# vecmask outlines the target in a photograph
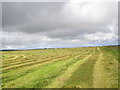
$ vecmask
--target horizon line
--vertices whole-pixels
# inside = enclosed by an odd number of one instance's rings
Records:
[[[73,48],[86,47],[93,47],[106,46],[120,46],[120,44],[111,44],[107,45],[95,45],[83,46],[76,46],[64,47],[44,47],[32,48],[12,48],[0,49],[0,51],[8,50],[12,50],[10,51],[15,50],[33,50],[37,49],[35,50],[40,49],[51,49],[64,48]]]

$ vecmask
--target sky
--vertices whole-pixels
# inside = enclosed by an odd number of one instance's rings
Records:
[[[88,1],[84,2],[74,2],[74,0],[70,1],[72,2],[3,2],[2,5],[2,49],[11,49],[32,48],[46,48],[67,47],[77,47],[88,46],[107,45],[114,45],[118,44],[118,3],[116,2],[92,2]]]

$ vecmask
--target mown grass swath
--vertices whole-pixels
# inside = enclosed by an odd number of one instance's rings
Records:
[[[118,55],[118,46],[113,46],[115,47],[109,46],[105,46],[107,47],[91,47],[71,48],[53,49],[33,50],[13,51],[2,51],[2,71],[3,69],[2,77],[3,81],[2,86],[4,88],[45,88],[49,87],[54,88],[94,88],[98,87],[109,88],[117,88],[118,86],[118,60],[119,62]],[[96,80],[96,75],[99,75],[99,73],[102,73],[99,80]],[[99,85],[100,80],[105,80],[104,85],[100,84]],[[96,71],[100,69],[100,72]],[[101,69],[98,68],[100,67]]]

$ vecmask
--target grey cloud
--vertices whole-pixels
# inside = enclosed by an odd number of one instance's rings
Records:
[[[1,32],[2,24],[2,3],[0,1],[0,30]]]
[[[24,47],[48,47],[56,46],[54,47],[61,46],[74,46],[87,45],[104,44],[108,43],[108,44],[112,43],[116,43],[117,39],[118,38],[112,39],[110,40],[114,42],[110,42],[109,38],[106,38],[105,34],[106,35],[116,37],[117,33],[117,3],[108,3],[110,2],[104,3],[98,3],[86,2],[74,4],[74,3],[69,2],[63,3],[65,2],[41,2],[37,3],[31,2],[33,3],[24,2],[22,3],[18,2],[16,3],[4,2],[2,8],[2,12],[3,18],[2,16],[3,22],[2,20],[3,26],[3,41],[2,43],[4,48],[8,46],[17,47],[21,46]],[[103,33],[103,39],[102,36],[96,33]],[[95,38],[93,37],[97,37],[99,39],[99,43]],[[92,37],[91,34],[95,34]],[[87,35],[91,37],[89,37],[85,36]],[[104,39],[105,37],[105,40],[101,40]]]
[[[15,26],[19,26],[19,25],[27,23],[32,22],[31,19],[38,16],[37,15],[39,15],[39,17],[41,17],[42,20],[42,16],[46,17],[48,16],[46,16],[48,12],[50,14],[55,14],[55,11],[59,11],[60,7],[64,4],[58,3],[39,3],[31,2],[33,3],[27,2],[20,3],[18,2],[3,2],[2,6],[2,10],[3,18],[2,16],[3,20],[3,28],[8,27],[9,27],[9,28],[13,26],[13,27]],[[40,20],[38,17],[37,19]],[[54,8],[55,7],[57,8]]]

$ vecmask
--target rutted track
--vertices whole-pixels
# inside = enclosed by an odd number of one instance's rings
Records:
[[[63,86],[65,88],[92,88],[93,86],[93,71],[94,65],[97,60],[95,59],[97,58],[99,53],[98,52],[96,48],[95,51],[92,55],[93,56],[89,57],[89,59],[77,68],[71,75],[71,77],[67,80]]]
[[[103,54],[100,49],[101,48],[97,48],[100,54],[98,59],[95,65],[94,70],[94,74],[93,72],[94,76],[94,87],[97,88],[102,88],[100,87],[105,88],[106,86],[105,82],[106,82],[104,77],[105,71],[104,73],[104,69],[102,65]]]
[[[93,75],[94,73],[94,88],[112,88],[110,87],[114,88],[116,88],[114,87],[118,88],[118,61],[113,58],[115,58],[114,55],[113,55],[108,52],[107,52],[102,48],[98,48],[98,49],[100,53],[100,55],[95,65],[94,71]]]

